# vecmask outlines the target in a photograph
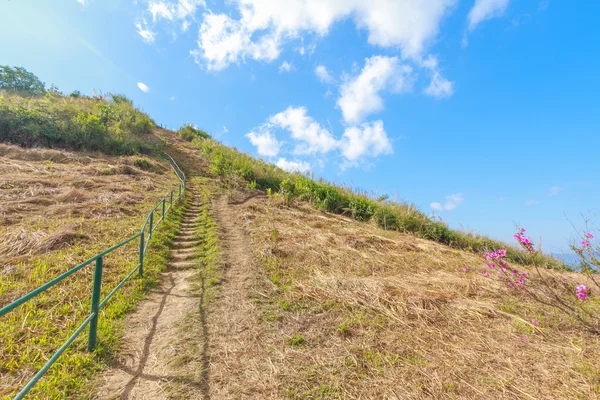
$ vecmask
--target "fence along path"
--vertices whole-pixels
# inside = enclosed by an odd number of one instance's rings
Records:
[[[14,398],[14,400],[22,399],[81,333],[89,324],[88,351],[92,351],[95,347],[97,338],[97,329],[99,312],[119,289],[137,272],[141,278],[143,272],[144,258],[153,233],[156,228],[164,219],[166,214],[177,201],[184,195],[186,188],[186,176],[170,155],[164,153],[180,182],[157,203],[149,213],[140,231],[136,234],[92,257],[18,299],[0,309],[0,317],[1,317],[90,264],[95,263],[92,291],[91,312],[74,332]],[[139,238],[139,262],[125,277],[104,299],[100,301],[100,295],[102,283],[103,259],[107,254]],[[159,219],[155,222],[154,214],[159,212]]]

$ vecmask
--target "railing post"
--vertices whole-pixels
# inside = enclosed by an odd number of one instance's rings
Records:
[[[173,199],[173,190],[171,190],[170,195],[170,204],[172,207]]]
[[[162,203],[162,219],[164,219],[165,215],[165,206],[166,200],[167,199],[163,198]]]
[[[143,275],[143,271],[144,251],[144,230],[142,230],[140,237],[139,257],[139,265],[140,263],[139,272],[139,276],[142,277]]]
[[[181,193],[182,185],[180,185],[182,184],[178,185],[179,191],[178,200],[181,196]]]
[[[154,210],[152,210],[150,214],[149,226],[149,230],[148,241],[151,238],[153,230],[153,220]]]
[[[92,351],[96,345],[97,333],[97,329],[99,313],[99,307],[101,286],[103,263],[103,257],[101,256],[96,259],[94,274],[93,287],[92,298],[91,311],[94,316],[90,322],[90,326],[88,342],[88,351]]]

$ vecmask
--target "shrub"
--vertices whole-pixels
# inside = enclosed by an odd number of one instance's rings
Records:
[[[349,203],[349,207],[352,217],[353,218],[359,221],[367,221],[371,219],[377,209],[377,205],[373,201],[358,197],[356,197],[351,199]]]
[[[282,195],[284,199],[284,201],[286,205],[290,205],[293,201],[296,196],[296,187],[295,182],[291,179],[289,178],[282,181],[279,186],[280,186],[280,192]]]
[[[192,125],[188,124],[178,130],[178,135],[183,139],[190,142],[196,138],[207,139],[211,137],[208,134],[202,130],[194,128]]]
[[[149,117],[133,107],[130,102],[116,97],[118,102],[71,96],[65,97],[57,93],[48,93],[44,96],[24,97],[6,92],[0,107],[0,140],[29,147],[34,146],[59,147],[77,150],[100,151],[109,154],[129,155],[148,151],[151,146],[143,143],[137,135],[152,131],[153,122]]]
[[[394,213],[390,207],[385,207],[385,206],[377,209],[374,214],[374,218],[378,225],[383,228],[387,230],[400,230],[401,226],[399,219],[396,213]]]

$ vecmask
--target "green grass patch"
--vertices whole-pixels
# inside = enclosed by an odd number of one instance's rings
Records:
[[[6,315],[0,321],[0,375],[2,375],[1,396],[13,397],[90,313],[93,263]],[[30,392],[34,398],[74,398],[87,397],[91,377],[116,351],[122,332],[122,320],[125,314],[133,310],[137,302],[143,299],[147,290],[158,282],[158,273],[165,270],[170,257],[170,246],[179,228],[185,206],[179,205],[172,208],[153,234],[144,262],[144,279],[134,275],[108,303],[99,316],[97,349],[91,354],[86,351],[88,329],[84,330],[80,335]],[[11,277],[0,276],[0,297],[6,303],[42,284],[86,259],[105,249],[115,242],[115,232],[129,236],[141,228],[138,217],[109,220],[95,228],[104,232],[102,241],[81,244],[48,254],[29,263],[27,275]],[[104,261],[102,288],[102,299],[137,265],[139,241],[133,242],[107,255]]]

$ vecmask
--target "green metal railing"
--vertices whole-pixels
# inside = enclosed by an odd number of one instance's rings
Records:
[[[91,307],[91,313],[67,340],[14,398],[14,400],[22,399],[84,329],[89,323],[88,351],[92,351],[95,347],[97,339],[97,329],[99,312],[116,292],[138,271],[139,277],[143,276],[144,257],[153,233],[156,228],[164,219],[166,214],[170,209],[185,193],[186,185],[186,178],[184,173],[170,156],[164,152],[180,182],[160,201],[153,208],[148,215],[139,233],[123,241],[92,257],[41,286],[0,309],[0,318],[4,315],[65,279],[90,264],[95,262]],[[139,261],[137,266],[100,302],[102,281],[103,259],[105,255],[133,241],[139,238]],[[154,214],[160,208],[160,218],[154,224]]]

